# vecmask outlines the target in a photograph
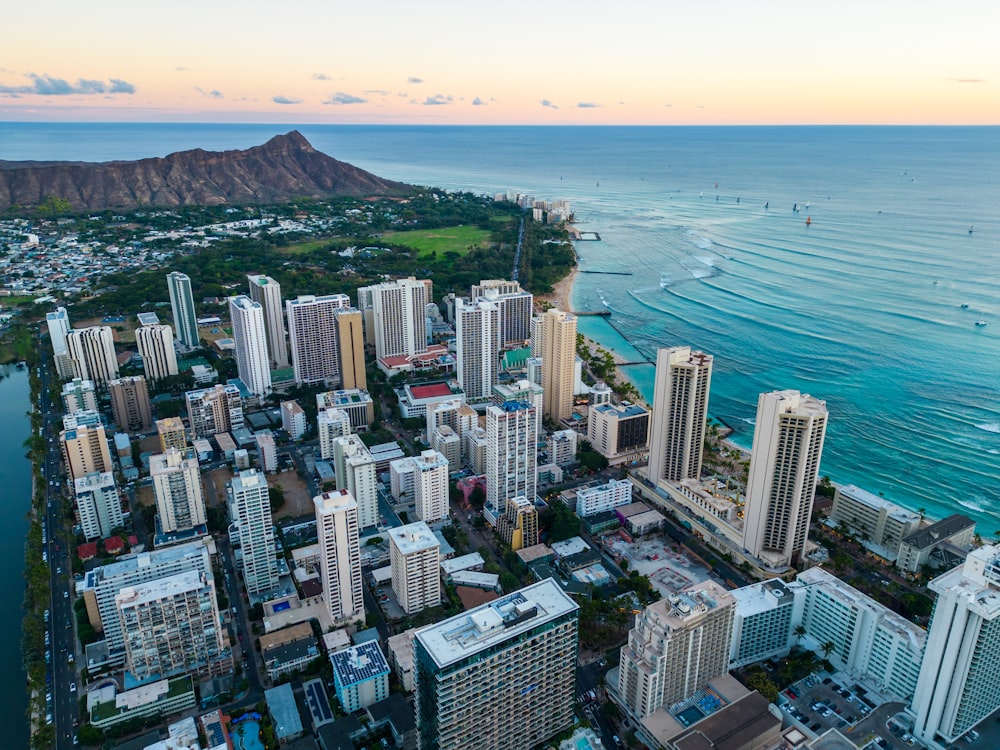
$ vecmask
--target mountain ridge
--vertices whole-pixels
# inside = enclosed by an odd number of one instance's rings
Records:
[[[174,207],[186,205],[246,205],[279,202],[305,197],[314,198],[406,195],[416,190],[413,186],[385,179],[316,150],[298,130],[273,137],[263,144],[243,150],[211,151],[196,149],[132,161],[84,162],[54,161],[0,161],[0,210],[37,207],[52,197],[68,202],[71,210],[84,211],[146,207]]]

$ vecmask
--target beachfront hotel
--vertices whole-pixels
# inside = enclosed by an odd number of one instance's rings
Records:
[[[910,709],[916,718],[913,735],[934,747],[946,746],[971,730],[1000,707],[1000,682],[996,679],[1000,660],[1000,546],[986,545],[971,552],[963,564],[932,580],[928,586],[937,596],[927,637],[920,674]]]
[[[535,327],[536,334],[540,334],[541,368],[543,395],[543,409],[544,417],[558,424],[564,419],[568,419],[573,413],[577,325],[577,317],[573,314],[555,309],[549,309],[541,317],[541,323]]]
[[[649,460],[647,474],[649,481],[656,486],[662,481],[673,482],[700,478],[713,358],[709,355],[686,346],[659,349],[657,356],[655,387],[649,439]]]
[[[759,394],[751,459],[747,484],[743,544],[744,548],[771,567],[779,567],[798,563],[806,543],[828,418],[826,403],[792,389]]]
[[[420,629],[414,637],[414,658],[416,666],[416,712],[420,747],[424,750],[479,750],[483,748],[528,749],[573,726],[573,705],[578,634],[578,605],[550,578],[438,623]]]

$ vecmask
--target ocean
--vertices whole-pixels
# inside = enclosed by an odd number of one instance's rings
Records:
[[[750,447],[758,393],[793,388],[826,400],[831,415],[821,471],[839,483],[851,483],[935,518],[959,511],[976,520],[986,540],[1000,527],[1000,127],[486,127],[301,125],[298,129],[321,151],[390,179],[482,193],[513,191],[571,202],[580,230],[598,232],[602,240],[577,242],[581,272],[571,295],[575,311],[611,310],[611,317],[580,317],[580,331],[632,361],[651,361],[658,346],[691,345],[716,357],[709,412],[734,430],[735,442]],[[0,122],[0,159],[103,161],[165,155],[175,150],[247,148],[293,128],[286,125],[41,124]],[[625,369],[647,398],[652,398],[653,366],[639,363]]]

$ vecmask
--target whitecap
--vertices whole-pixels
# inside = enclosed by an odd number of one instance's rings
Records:
[[[993,433],[997,433],[1000,434],[1000,423],[984,423],[975,425],[977,429]]]
[[[740,418],[740,420],[747,423],[747,424],[754,425],[755,427],[756,422],[756,418],[752,418],[744,417],[745,418]]]

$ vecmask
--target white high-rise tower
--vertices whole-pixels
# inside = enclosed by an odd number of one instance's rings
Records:
[[[297,384],[310,384],[327,382],[340,383],[342,379],[336,311],[350,306],[350,297],[342,294],[332,294],[318,297],[311,295],[300,295],[297,299],[286,302],[292,358]]]
[[[673,482],[700,478],[713,360],[712,356],[698,351],[693,352],[686,346],[659,349],[657,357],[656,376],[649,444],[650,454],[647,475],[650,481],[655,484],[662,480]]]
[[[229,307],[235,343],[235,351],[239,376],[250,392],[258,396],[264,396],[271,392],[271,381],[263,306],[244,295],[229,298]]]
[[[498,374],[498,361],[501,345],[498,306],[492,302],[482,301],[471,304],[457,298],[455,307],[457,359],[457,372],[459,383],[469,401],[473,402],[487,400],[491,397]]]
[[[485,517],[495,526],[500,513],[506,512],[507,500],[521,495],[534,502],[537,486],[537,421],[540,416],[531,405],[518,401],[510,401],[498,406],[489,406],[486,411],[486,438],[487,442],[486,471],[487,483]]]
[[[85,380],[89,379],[100,389],[106,389],[109,381],[118,378],[119,372],[112,329],[108,326],[95,326],[87,328],[70,330],[66,337],[68,354],[72,362],[74,377]]]
[[[375,330],[374,340],[377,358],[401,355],[412,355],[425,352],[427,348],[426,304],[429,300],[428,282],[410,277],[359,289],[359,299],[370,298],[373,312],[372,319]]]
[[[171,326],[156,324],[143,326],[136,329],[135,334],[138,351],[143,361],[143,366],[146,377],[149,381],[154,383],[162,378],[179,374]]]
[[[257,594],[274,590],[278,584],[278,574],[275,553],[274,533],[267,480],[265,476],[254,469],[240,471],[228,485],[228,492],[231,518],[238,523],[245,583],[249,594]]]
[[[336,624],[364,621],[364,611],[357,503],[346,489],[324,493],[314,498],[320,559],[321,578],[324,596],[332,621]]]
[[[46,320],[54,356],[57,373],[61,379],[68,379],[74,377],[72,362],[69,356],[66,337],[70,330],[70,326],[66,309],[59,306],[54,312],[47,313]]]
[[[280,284],[270,277],[263,275],[248,275],[249,287],[249,295],[252,300],[260,304],[263,309],[266,327],[268,351],[273,369],[280,369],[289,367],[288,349],[285,338],[284,311],[282,300]]]
[[[174,323],[174,327],[178,340],[188,348],[196,348],[199,344],[199,337],[190,276],[176,271],[167,275],[167,281]]]
[[[828,418],[825,402],[792,390],[764,393],[759,396],[751,460],[747,485],[744,527],[744,546],[752,554],[775,566],[797,564],[806,542]]]

